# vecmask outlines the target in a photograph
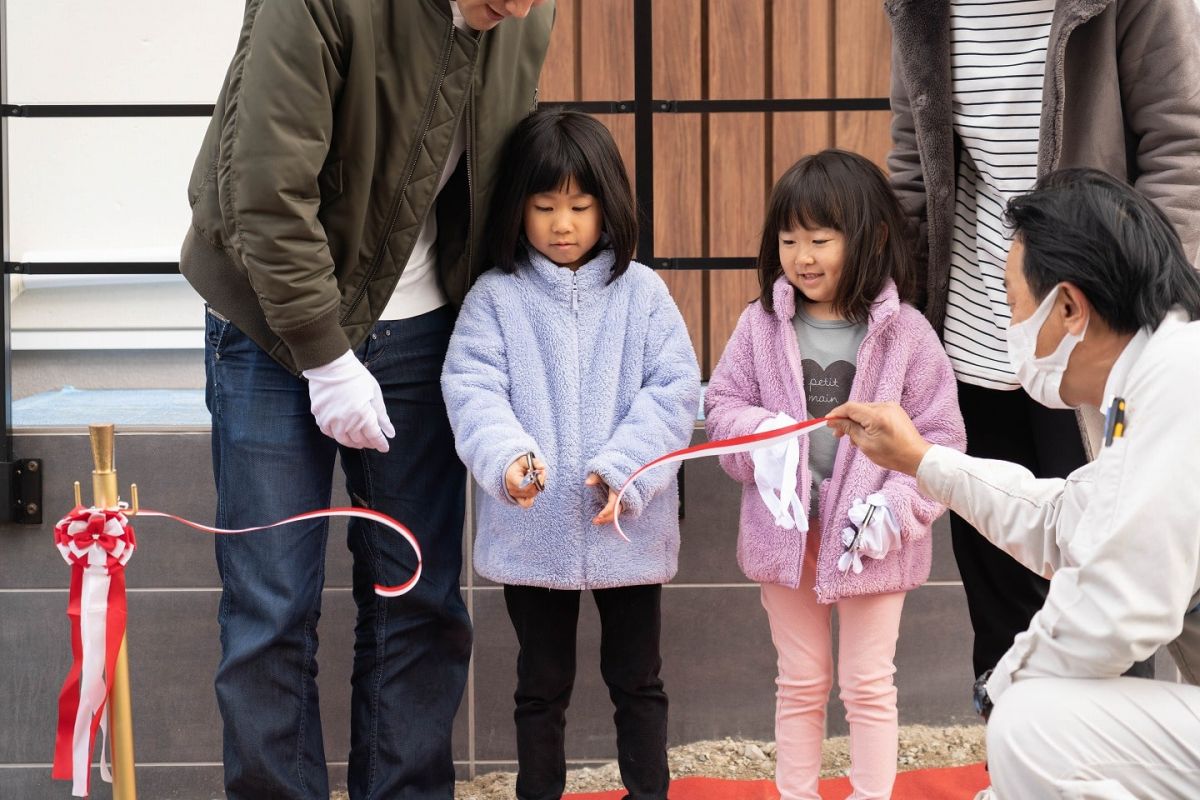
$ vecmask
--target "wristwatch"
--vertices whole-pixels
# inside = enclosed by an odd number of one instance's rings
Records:
[[[987,684],[992,674],[992,670],[990,669],[985,672],[975,681],[973,689],[973,700],[975,712],[987,721],[993,708],[993,704],[987,690]]]

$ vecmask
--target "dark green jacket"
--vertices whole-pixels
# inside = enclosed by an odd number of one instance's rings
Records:
[[[188,186],[194,221],[182,247],[180,270],[214,310],[231,321],[294,373],[327,363],[364,340],[392,294],[431,207],[457,124],[466,115],[467,153],[438,200],[438,273],[447,296],[458,305],[481,268],[483,224],[508,133],[536,105],[536,86],[548,44],[554,11],[552,2],[533,9],[526,19],[508,19],[484,34],[454,28],[448,0],[248,0],[240,38]]]

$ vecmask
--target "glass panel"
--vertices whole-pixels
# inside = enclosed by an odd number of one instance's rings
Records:
[[[6,102],[18,104],[147,103],[213,103],[236,45],[245,7],[243,0],[7,0]]]

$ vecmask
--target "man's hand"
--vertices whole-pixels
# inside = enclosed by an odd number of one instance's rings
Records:
[[[617,492],[610,487],[597,473],[590,473],[585,481],[585,485],[597,487],[602,495],[606,495],[606,502],[600,512],[593,518],[592,523],[599,526],[613,523],[617,504]]]
[[[837,437],[849,435],[854,445],[872,461],[881,467],[914,476],[925,454],[932,445],[923,439],[904,410],[897,403],[857,403],[851,402],[833,409],[826,416],[830,418],[829,426]]]
[[[507,469],[505,475],[505,481],[506,489],[514,501],[522,508],[530,508],[541,490],[536,480],[532,480],[526,483],[524,479],[529,471],[526,456],[521,456],[512,462]],[[543,487],[548,471],[546,464],[540,459],[535,457],[532,461],[534,470],[540,475]]]
[[[320,431],[345,447],[358,449],[371,448],[385,453],[390,449],[386,439],[394,436],[395,432],[387,414],[378,382],[350,350],[337,359],[323,366],[303,371],[304,378],[308,379],[311,409]]]

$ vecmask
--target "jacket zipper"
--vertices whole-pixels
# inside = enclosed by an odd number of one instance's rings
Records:
[[[464,157],[466,161],[466,175],[468,187],[468,226],[466,256],[467,260],[463,291],[465,296],[471,285],[472,268],[474,261],[474,241],[475,223],[472,157],[475,135],[475,114],[474,110],[475,100],[475,69],[488,32],[484,31],[479,35],[472,63],[466,110],[466,123]]]
[[[805,418],[809,417],[807,406],[807,396],[798,342],[790,320],[783,320],[785,348],[790,369],[796,381],[799,404]],[[802,576],[805,551],[807,546],[807,540],[808,532],[804,532],[804,545],[800,550],[797,567],[797,587]],[[810,449],[807,437],[801,437],[799,444],[801,451],[801,464],[806,466]],[[809,515],[812,500],[810,487],[809,490],[809,503],[804,509],[806,516]],[[805,487],[799,487],[802,493]]]
[[[474,83],[474,72],[472,68],[471,79],[471,87],[467,101],[464,157],[466,161],[466,176],[468,187],[468,223],[466,255],[467,259],[463,291],[464,298],[470,287],[473,257],[475,222],[473,181],[472,168],[472,147],[474,140],[474,95],[473,91]],[[482,45],[482,36],[481,37],[480,48]]]
[[[846,467],[849,451],[845,438],[839,444],[835,460],[833,472],[828,480],[831,488],[836,485]],[[871,326],[868,319],[868,329],[856,352],[855,370],[857,378],[857,365],[861,363],[863,351],[867,344],[879,330],[879,326]],[[818,568],[817,573],[814,577],[814,585],[819,601],[826,598],[825,588],[819,581],[820,554],[818,552]],[[852,386],[847,402],[859,402],[861,398],[860,383],[855,381]],[[826,508],[821,508],[821,517],[819,521],[822,532],[822,545],[824,541],[824,535]],[[845,577],[844,573],[837,578],[835,589],[839,589]]]
[[[468,187],[468,229],[466,255],[467,259],[463,291],[464,295],[470,290],[474,255],[474,236],[476,225],[474,205],[473,171],[472,164],[475,136],[475,69],[486,39],[488,35],[486,31],[480,33],[474,53],[470,76],[466,112],[466,124],[464,157],[466,161],[466,175]]]
[[[582,414],[583,383],[582,378],[581,350],[579,340],[578,288],[577,273],[573,271],[571,277],[571,309],[572,329],[575,353],[576,384],[577,388],[577,408],[579,413],[575,414],[577,428],[575,439],[580,449],[579,455],[582,459],[584,444]],[[580,537],[581,573],[580,586],[588,588],[588,540],[586,525],[590,524],[590,519],[584,522]],[[580,484],[576,487],[586,512],[586,497],[590,488]]]
[[[440,71],[424,116],[420,135],[414,145],[412,158],[406,169],[405,175],[393,201],[384,235],[380,240],[377,251],[352,302],[341,316],[338,324],[343,324],[356,309],[361,302],[374,275],[377,271],[382,260],[386,242],[392,235],[403,199],[409,185],[420,155],[421,147],[431,125],[433,115],[436,108],[441,86],[447,73],[453,42],[455,27],[450,24],[442,56]]]

